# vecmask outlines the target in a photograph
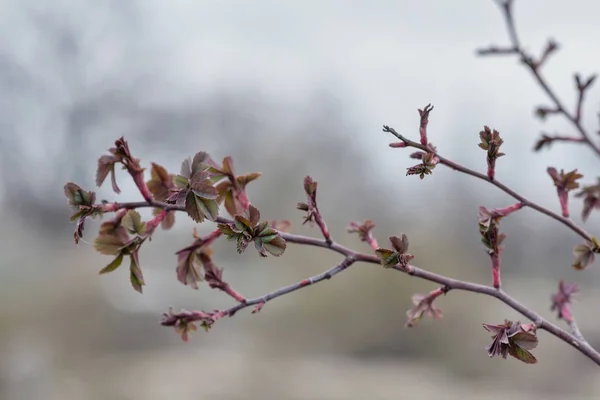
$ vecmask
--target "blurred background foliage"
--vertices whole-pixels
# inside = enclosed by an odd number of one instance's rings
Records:
[[[288,399],[507,398],[598,398],[600,389],[592,362],[542,331],[534,367],[512,360],[488,359],[484,347],[491,340],[480,324],[521,318],[496,301],[474,294],[452,293],[437,302],[444,312],[442,321],[425,320],[415,329],[403,328],[412,293],[432,290],[434,285],[371,265],[358,264],[333,279],[275,300],[254,316],[247,311],[218,322],[209,333],[197,332],[187,344],[157,321],[167,307],[210,310],[229,306],[233,300],[203,285],[195,291],[176,282],[174,252],[191,242],[193,223],[180,215],[172,232],[158,231],[140,256],[147,283],[142,296],[132,290],[124,269],[100,278],[97,273],[109,260],[91,247],[97,222],[87,226],[85,242],[75,247],[62,187],[69,180],[92,190],[97,159],[122,134],[145,165],[153,160],[175,173],[184,157],[206,150],[217,160],[231,154],[238,173],[260,171],[264,176],[249,185],[249,196],[265,219],[290,219],[295,233],[318,235],[318,230],[300,226],[302,215],[294,206],[305,199],[301,180],[308,174],[319,182],[319,206],[337,242],[368,252],[368,247],[344,231],[350,221],[375,220],[375,234],[381,245],[389,235],[407,233],[417,266],[462,279],[489,282],[489,260],[478,240],[477,206],[500,207],[515,202],[496,189],[441,167],[424,180],[404,176],[410,152],[386,147],[394,139],[380,131],[386,123],[409,137],[418,138],[418,108],[434,103],[429,132],[442,155],[483,172],[486,154],[477,147],[479,130],[485,124],[501,131],[507,156],[498,161],[497,177],[529,198],[558,211],[558,201],[545,167],[580,168],[589,183],[596,178],[598,162],[589,151],[574,145],[557,145],[539,154],[530,153],[541,129],[571,133],[564,121],[552,120],[546,126],[532,118],[533,107],[547,100],[514,58],[477,59],[474,48],[506,42],[501,16],[493,2],[395,1],[176,1],[59,0],[55,1],[3,0],[0,15],[0,178],[1,214],[0,235],[0,399]],[[504,289],[551,319],[549,298],[560,278],[583,287],[574,311],[591,344],[600,347],[600,330],[595,320],[598,276],[596,265],[581,273],[571,270],[571,250],[579,239],[556,222],[526,209],[502,222],[502,231],[508,234],[503,260]],[[568,104],[574,95],[571,73],[597,71],[598,3],[574,1],[516,1],[517,22],[523,39],[534,53],[551,34],[565,46],[544,69]],[[238,256],[233,245],[219,242],[214,247],[226,280],[247,296],[259,295],[332,267],[340,257],[321,249],[290,246],[282,258],[261,259],[252,250]],[[97,190],[100,198],[138,201],[140,197],[123,172],[118,177],[123,193],[117,197],[107,186]],[[600,97],[593,89],[586,104],[585,124],[595,130]],[[585,228],[594,233],[600,217],[593,214]],[[572,200],[572,213],[579,223],[580,203]],[[203,223],[198,230],[206,233],[213,227]]]

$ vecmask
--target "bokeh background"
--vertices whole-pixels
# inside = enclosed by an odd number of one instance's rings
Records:
[[[560,144],[534,155],[531,150],[540,132],[571,134],[574,130],[558,117],[543,123],[533,117],[534,106],[549,104],[543,93],[514,57],[477,58],[475,48],[508,43],[503,20],[494,1],[387,1],[343,0],[312,1],[4,0],[0,2],[0,222],[0,398],[8,400],[135,399],[466,399],[583,399],[600,397],[597,369],[589,360],[545,332],[540,332],[536,367],[513,360],[489,359],[484,349],[491,339],[480,323],[523,318],[498,302],[478,295],[455,292],[437,302],[445,314],[441,321],[424,320],[416,329],[403,328],[412,293],[432,290],[434,285],[370,265],[357,265],[329,281],[272,301],[256,316],[245,311],[217,323],[209,333],[197,332],[186,345],[171,329],[158,326],[159,316],[170,307],[209,310],[231,306],[232,299],[201,284],[197,291],[176,282],[174,252],[192,241],[193,224],[181,217],[172,232],[158,231],[140,255],[147,283],[142,296],[131,289],[126,268],[100,278],[96,272],[111,260],[94,252],[92,244],[97,223],[88,224],[84,243],[74,245],[68,207],[61,188],[68,180],[93,189],[96,159],[123,134],[136,156],[177,171],[182,160],[202,149],[218,160],[231,154],[238,172],[262,171],[265,175],[249,186],[249,195],[267,219],[291,219],[295,232],[318,235],[316,230],[300,226],[302,215],[294,205],[303,200],[302,179],[307,173],[319,182],[319,204],[337,241],[368,252],[368,247],[344,231],[350,220],[374,219],[380,244],[391,234],[407,233],[418,266],[459,278],[489,283],[489,260],[478,240],[477,206],[500,207],[515,202],[497,189],[442,167],[425,180],[405,176],[409,151],[387,147],[394,139],[380,130],[385,123],[409,137],[418,138],[418,109],[433,102],[429,135],[443,155],[483,172],[485,155],[477,146],[479,132],[484,124],[501,131],[507,156],[499,160],[497,177],[527,197],[558,212],[558,201],[545,167],[580,168],[589,183],[595,180],[599,161],[586,147]],[[592,344],[600,347],[598,268],[577,272],[570,267],[572,248],[580,239],[557,223],[528,209],[502,222],[508,236],[502,264],[505,289],[552,320],[549,298],[559,279],[578,282],[583,288],[574,309],[582,330]],[[564,45],[542,70],[569,108],[576,102],[572,74],[597,72],[600,3],[584,0],[518,0],[514,10],[522,40],[533,54],[539,54],[550,35]],[[253,250],[239,256],[229,243],[214,246],[227,281],[251,298],[332,267],[340,258],[323,250],[290,246],[283,258],[262,260]],[[125,174],[118,174],[123,193],[117,197],[108,187],[98,188],[99,198],[135,201],[141,198]],[[583,121],[592,132],[598,129],[599,89],[588,94]],[[600,229],[597,213],[585,225],[590,232]],[[573,218],[579,223],[580,201],[572,201]],[[213,227],[201,224],[201,234]]]

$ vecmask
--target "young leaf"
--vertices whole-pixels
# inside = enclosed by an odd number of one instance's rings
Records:
[[[107,255],[118,255],[126,243],[121,240],[123,239],[115,235],[104,234],[100,234],[94,241],[94,247],[99,253]]]
[[[99,271],[99,274],[103,274],[111,272],[117,269],[121,264],[123,260],[124,255],[125,254],[121,251],[113,261],[105,267]]]
[[[258,223],[260,219],[260,212],[257,208],[252,205],[250,205],[248,211],[249,220],[251,225],[252,226],[256,226]]]
[[[215,221],[218,216],[219,206],[216,200],[202,198],[202,197],[195,196],[197,205],[201,210],[205,217],[211,221]]]
[[[595,258],[594,249],[593,245],[590,243],[586,243],[575,246],[573,253],[574,257],[573,268],[578,270],[582,270],[586,268],[593,263]]]
[[[175,177],[174,175],[173,181],[176,187],[180,189],[184,189],[188,188],[190,182],[188,178],[184,176],[180,175],[176,175]]]
[[[185,285],[189,285],[194,289],[198,289],[197,282],[202,280],[199,270],[200,270],[200,266],[196,255],[194,251],[187,251],[178,254],[178,265],[176,271],[178,281]]]
[[[66,196],[71,207],[88,206],[94,205],[95,201],[95,192],[91,191],[85,191],[80,187],[74,183],[70,182],[64,186],[64,192]]]
[[[209,168],[210,157],[209,157],[208,153],[204,152],[199,152],[195,154],[195,155],[191,164],[191,173],[190,177],[194,177],[197,174]]]
[[[139,263],[138,250],[135,250],[130,256],[130,280],[133,288],[140,293],[142,293],[142,286],[145,285],[141,269],[140,268]]]
[[[285,240],[282,237],[278,236],[267,242],[263,239],[262,242],[265,250],[274,256],[277,257],[281,256],[285,251],[287,245]]]
[[[111,181],[112,187],[114,192],[118,194],[121,192],[118,186],[116,181],[115,170],[115,163],[119,161],[119,158],[113,155],[104,155],[99,158],[96,176],[96,183],[99,188],[102,184],[110,172],[111,176]]]
[[[408,246],[409,244],[407,236],[405,234],[401,234],[401,238],[394,236],[389,237],[389,239],[392,245],[393,249],[397,251],[398,253],[403,254],[408,250]]]
[[[145,233],[146,228],[146,224],[141,219],[141,215],[135,210],[129,210],[122,219],[122,226],[126,228],[131,234],[135,234],[142,235]]]
[[[235,215],[234,218],[236,222],[236,224],[240,229],[241,230],[250,230],[254,228],[255,224],[253,224],[250,220],[245,217],[241,215]]]
[[[199,223],[203,222],[205,215],[203,212],[203,205],[200,199],[192,192],[190,190],[187,194],[185,203],[186,211],[191,218],[196,222]]]
[[[382,265],[387,268],[391,267],[397,264],[398,264],[398,253],[392,250],[387,249],[383,248],[380,248],[375,251],[376,255],[380,258]]]
[[[173,175],[168,173],[165,168],[158,164],[152,162],[151,175],[151,179],[147,183],[148,188],[154,197],[158,201],[164,201],[168,198],[170,189],[174,188]]]

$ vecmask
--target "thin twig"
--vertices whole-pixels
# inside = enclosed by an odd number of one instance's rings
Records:
[[[527,199],[496,179],[492,180],[486,175],[475,171],[456,163],[441,156],[430,148],[422,145],[407,138],[395,131],[395,129],[384,125],[383,130],[392,134],[406,144],[407,147],[413,147],[436,155],[439,159],[439,163],[458,171],[485,181],[495,186],[519,201],[525,206],[529,207],[556,220],[569,228],[583,238],[591,242],[593,237],[589,234],[570,219],[564,217],[549,210],[538,204]]]
[[[581,123],[581,110],[585,92],[589,85],[583,88],[578,88],[578,100],[575,113],[573,114],[568,111],[544,77],[540,73],[541,62],[535,62],[525,51],[521,45],[514,20],[514,16],[512,6],[514,0],[501,0],[497,2],[502,10],[510,40],[512,46],[509,51],[498,51],[499,49],[493,47],[487,49],[479,50],[478,54],[483,55],[504,54],[511,53],[518,54],[523,62],[528,68],[536,81],[554,104],[556,109],[556,113],[562,114],[574,127],[581,136],[586,144],[600,157],[600,146],[596,144],[592,141],[591,136]]]

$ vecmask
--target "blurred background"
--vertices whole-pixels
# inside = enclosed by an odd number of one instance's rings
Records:
[[[99,223],[88,223],[83,243],[75,246],[63,186],[69,180],[93,190],[97,159],[123,134],[146,167],[152,160],[177,173],[182,160],[203,149],[219,160],[231,154],[238,173],[260,171],[264,176],[249,185],[249,196],[266,219],[291,219],[294,232],[319,236],[318,230],[300,226],[303,214],[294,207],[303,198],[302,177],[310,175],[319,182],[319,204],[336,241],[367,252],[369,248],[344,231],[350,221],[375,220],[375,234],[382,245],[390,234],[407,233],[417,266],[458,278],[490,283],[489,259],[478,239],[477,206],[503,207],[515,201],[493,187],[441,167],[424,180],[405,176],[405,169],[414,164],[406,150],[387,147],[395,139],[381,131],[383,123],[412,138],[418,138],[418,108],[433,103],[428,135],[443,156],[485,172],[485,153],[476,146],[483,124],[501,131],[507,156],[498,160],[497,177],[527,197],[559,212],[558,199],[545,167],[580,169],[587,183],[594,183],[599,162],[588,148],[561,144],[536,154],[531,150],[541,131],[573,135],[573,129],[558,116],[543,123],[533,117],[535,106],[550,103],[515,57],[476,58],[476,48],[509,43],[500,11],[493,1],[328,0],[312,1],[4,0],[0,2],[0,222],[0,400],[141,399],[410,399],[599,398],[598,368],[575,350],[542,331],[534,367],[513,360],[489,359],[484,347],[492,340],[481,324],[524,319],[499,302],[478,295],[454,292],[436,302],[445,311],[442,321],[423,320],[416,329],[403,328],[412,293],[431,291],[436,285],[362,263],[328,281],[272,301],[258,315],[245,311],[217,323],[209,333],[197,332],[187,344],[157,321],[168,307],[210,310],[232,306],[232,299],[201,284],[197,291],[176,282],[174,252],[192,242],[193,223],[179,215],[173,231],[158,231],[140,256],[146,282],[143,296],[132,290],[126,267],[100,277],[97,272],[110,261],[91,246]],[[507,237],[503,260],[503,284],[509,293],[554,321],[549,299],[561,278],[582,286],[574,311],[590,344],[600,348],[596,306],[600,301],[598,266],[579,273],[571,269],[571,251],[580,239],[561,225],[528,209],[501,223]],[[598,70],[599,3],[588,1],[529,0],[515,2],[516,21],[525,47],[537,56],[550,36],[564,46],[542,70],[569,108],[575,105],[573,72],[588,75]],[[341,258],[325,250],[290,246],[283,257],[262,259],[252,250],[239,256],[230,242],[214,246],[226,280],[250,298],[333,267]],[[98,199],[133,201],[142,199],[124,173],[119,173],[120,196],[105,187],[98,189]],[[583,120],[590,131],[597,131],[600,90],[593,88],[587,99]],[[598,212],[584,226],[592,233],[600,228]],[[575,221],[580,223],[580,200],[570,205]],[[202,234],[214,227],[204,224],[197,227]]]

